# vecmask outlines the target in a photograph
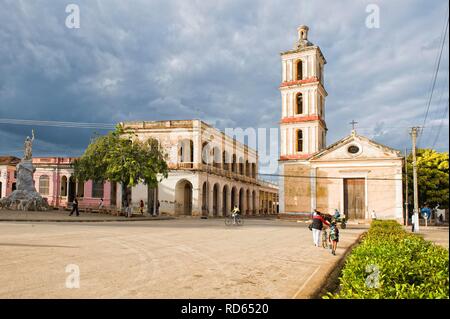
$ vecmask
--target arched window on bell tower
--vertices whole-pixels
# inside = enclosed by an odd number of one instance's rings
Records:
[[[296,144],[296,148],[297,152],[303,152],[303,132],[300,128],[298,131],[297,129]]]
[[[296,114],[303,114],[303,97],[302,93],[297,93],[296,98]]]
[[[297,60],[296,63],[296,80],[302,80],[303,78],[303,67],[302,60]]]

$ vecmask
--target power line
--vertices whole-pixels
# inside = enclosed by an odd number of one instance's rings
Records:
[[[447,105],[445,109],[444,114],[442,115],[440,124],[438,128],[438,131],[436,135],[435,139],[433,143],[432,149],[434,149],[435,146],[440,135],[441,130],[443,125],[444,120],[447,116],[449,108],[449,98],[447,101]]]
[[[280,177],[295,178],[299,178],[312,179],[310,178],[319,179],[344,179],[347,177],[333,176],[316,176],[296,175],[276,174],[261,174],[260,172],[259,176],[265,176]],[[402,181],[402,179],[400,178],[396,178],[376,177],[368,177],[364,179],[371,180],[381,180],[398,181]]]
[[[447,21],[446,19],[445,29],[443,34],[442,39],[440,50],[439,52],[437,65],[435,70],[432,82],[431,90],[427,105],[425,116],[422,126],[422,130],[425,126],[428,115],[432,99],[434,91],[438,73],[439,73],[441,59],[444,46],[445,42],[446,34],[448,29],[449,17],[447,14]],[[423,135],[419,136],[419,141],[420,143],[420,138]]]
[[[55,127],[70,128],[98,129],[107,130],[114,129],[116,125],[115,124],[101,123],[95,123],[73,122],[49,121],[28,120],[0,118],[0,124],[20,125],[37,126]]]

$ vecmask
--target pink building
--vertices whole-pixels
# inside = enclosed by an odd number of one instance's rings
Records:
[[[67,207],[68,203],[72,202],[76,195],[78,199],[80,208],[87,207],[98,207],[102,198],[105,207],[113,207],[116,205],[117,191],[116,183],[104,182],[105,183],[89,181],[83,183],[78,182],[74,177],[74,172],[73,163],[76,158],[56,157],[34,157],[33,164],[36,170],[34,174],[34,181],[36,189],[43,197],[47,198],[49,205],[55,207]]]
[[[16,183],[16,165],[20,162],[19,158],[12,156],[0,156],[0,198],[5,197],[12,193],[15,189]]]

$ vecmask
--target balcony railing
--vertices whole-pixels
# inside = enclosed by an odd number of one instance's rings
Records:
[[[221,176],[238,180],[243,182],[254,183],[256,182],[256,178],[250,176],[244,175],[227,170],[216,166],[205,164],[201,164],[190,162],[180,162],[169,165],[171,169],[195,170],[206,172],[211,174],[215,174]]]

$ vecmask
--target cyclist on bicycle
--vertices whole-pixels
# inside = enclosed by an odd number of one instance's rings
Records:
[[[235,205],[234,208],[231,213],[231,216],[233,220],[233,224],[236,224],[236,220],[239,216],[240,215],[240,211],[237,205]]]

